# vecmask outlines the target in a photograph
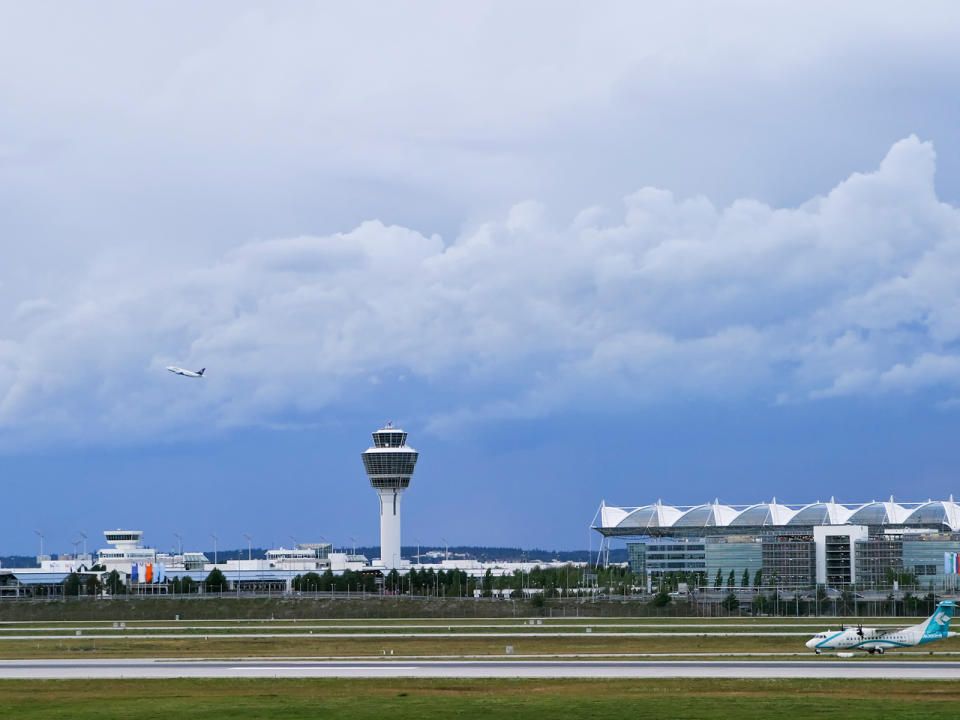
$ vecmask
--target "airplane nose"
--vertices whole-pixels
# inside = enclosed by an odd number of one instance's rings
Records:
[[[815,639],[809,639],[805,644],[805,646],[809,648],[813,648],[814,647],[816,643]]]

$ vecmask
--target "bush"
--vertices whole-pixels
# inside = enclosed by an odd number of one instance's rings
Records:
[[[651,602],[651,605],[658,608],[663,607],[669,604],[672,600],[671,596],[665,591],[661,591],[655,595]]]

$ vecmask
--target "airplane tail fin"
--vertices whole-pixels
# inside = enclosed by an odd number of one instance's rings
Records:
[[[205,370],[205,368],[203,368],[198,371],[198,375],[202,376],[204,374]]]
[[[954,601],[944,601],[939,603],[934,613],[927,621],[924,628],[924,638],[944,638],[948,636],[950,622],[954,613],[955,605]]]

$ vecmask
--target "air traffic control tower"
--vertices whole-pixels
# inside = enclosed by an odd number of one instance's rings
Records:
[[[381,561],[384,567],[391,569],[399,567],[401,563],[401,501],[403,493],[408,487],[419,455],[417,451],[406,445],[407,433],[389,423],[385,427],[372,433],[374,445],[362,453],[362,460],[371,485],[378,493],[380,503]]]

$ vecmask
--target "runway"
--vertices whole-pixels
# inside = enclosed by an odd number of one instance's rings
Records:
[[[159,659],[89,660],[0,660],[0,679],[15,679],[283,678],[351,678],[704,678],[748,678],[937,679],[960,680],[960,662],[919,662],[880,660],[834,661],[579,661],[356,661],[273,661],[261,659],[246,661]]]

